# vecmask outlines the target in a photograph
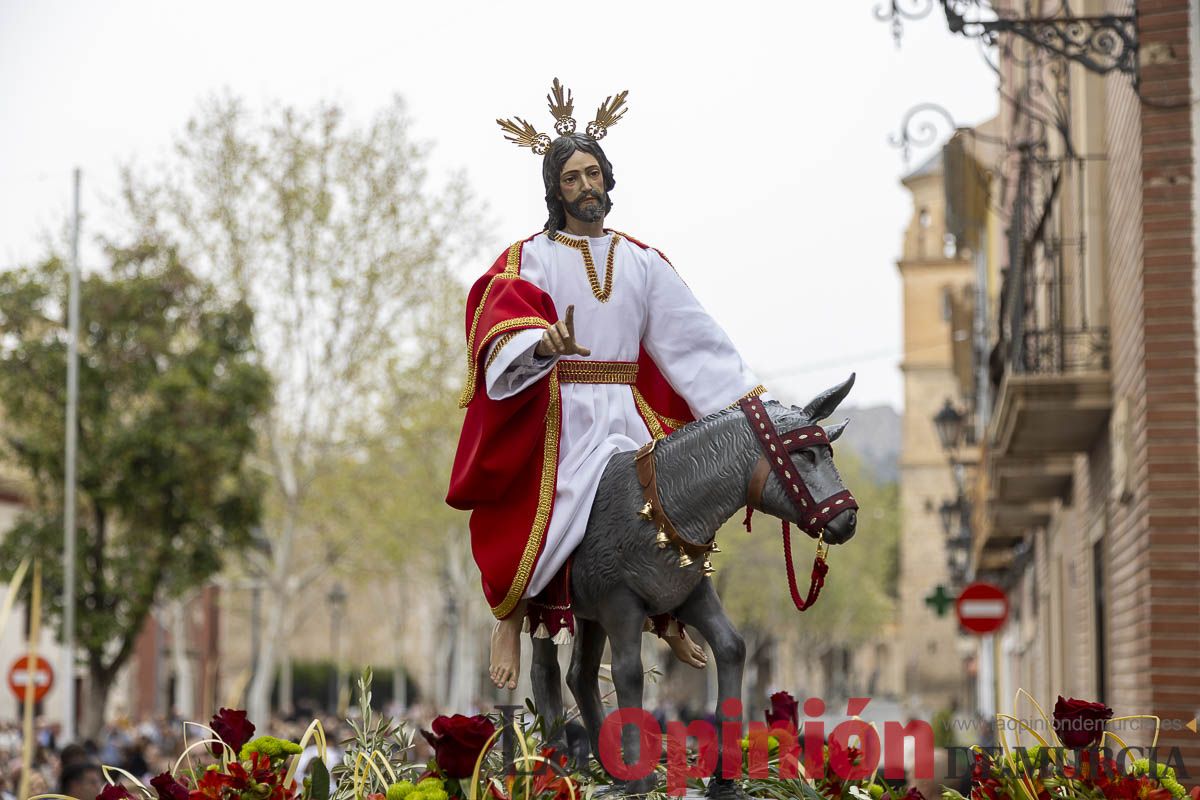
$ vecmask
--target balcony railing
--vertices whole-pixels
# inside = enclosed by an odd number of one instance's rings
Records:
[[[1026,374],[1059,374],[1079,372],[1106,372],[1109,368],[1110,341],[1108,328],[1093,328],[1078,330],[1055,328],[1040,330],[1026,330],[1022,332],[1019,358],[1012,364],[1014,372]]]

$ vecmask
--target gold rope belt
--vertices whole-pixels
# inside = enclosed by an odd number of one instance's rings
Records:
[[[623,384],[635,384],[638,373],[638,364],[634,362],[575,360],[560,360],[557,365],[558,380],[562,383]]]

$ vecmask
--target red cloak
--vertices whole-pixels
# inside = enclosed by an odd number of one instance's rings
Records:
[[[502,400],[492,400],[480,385],[485,381],[483,357],[497,337],[529,328],[545,328],[559,319],[550,295],[520,277],[522,247],[531,237],[514,243],[470,289],[466,309],[467,375],[460,403],[466,410],[446,502],[454,508],[469,510],[472,548],[487,599],[496,618],[508,617],[523,596],[541,553],[552,513],[556,486],[561,413],[561,399],[556,369],[517,394]],[[636,388],[645,402],[636,404],[649,430],[658,437],[692,420],[688,405],[671,387],[644,348],[640,353]]]

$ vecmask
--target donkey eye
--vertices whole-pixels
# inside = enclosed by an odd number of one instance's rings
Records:
[[[802,457],[811,465],[815,465],[816,461],[816,455],[814,451],[810,449],[805,449],[800,451]]]

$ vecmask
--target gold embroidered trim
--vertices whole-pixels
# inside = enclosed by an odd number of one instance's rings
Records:
[[[688,424],[686,421],[668,417],[664,415],[655,412],[657,418],[664,424],[673,430],[677,430],[682,427]]]
[[[495,336],[515,328],[529,328],[536,327],[545,328],[549,327],[549,323],[541,317],[528,316],[526,317],[517,317],[502,321],[491,328],[480,341],[479,346],[482,351]]]
[[[673,264],[667,256],[662,251],[657,248],[652,247],[648,245],[644,246],[651,250],[652,250],[660,256],[678,274],[678,271],[674,268]],[[611,230],[612,233],[620,235],[626,239],[632,239],[629,235],[623,232]]]
[[[548,230],[547,234],[551,240],[573,248],[581,252],[593,294],[601,303],[605,303],[610,299],[613,281],[614,259],[617,244],[622,238],[621,234],[613,232],[606,260],[604,285],[601,287],[587,238],[577,239],[569,238]]]
[[[525,240],[521,240],[510,246],[507,257],[506,262],[505,274],[515,276],[519,275],[522,249]]]
[[[504,347],[509,341],[517,335],[517,332],[511,332],[503,335],[498,339],[493,347],[492,347],[484,368],[485,375]]]
[[[494,276],[487,285],[474,312],[470,329],[467,338],[467,370],[463,389],[459,399],[459,408],[465,408],[473,398],[476,386],[477,374],[477,363],[475,341],[478,324],[488,297],[497,280],[504,279],[513,279],[519,277],[521,253],[524,239],[510,246],[507,254],[505,271]]]
[[[491,610],[498,619],[509,615],[519,602],[530,579],[534,563],[549,521],[557,474],[559,438],[561,419],[561,403],[557,370],[552,370],[550,374],[549,403],[546,418],[546,432],[543,449],[543,463],[537,509],[531,530],[517,572],[504,600]]]
[[[742,400],[757,397],[765,393],[767,390],[764,385],[760,384],[726,407],[726,409],[732,409],[738,406]]]
[[[596,362],[572,359],[559,361],[557,367],[559,379],[562,383],[619,384],[632,384],[636,382],[639,365],[635,362]]]
[[[649,404],[635,386],[631,386],[632,395],[637,409],[653,439],[655,440],[665,438],[666,434],[658,420],[657,416]]]
[[[757,397],[765,393],[767,390],[764,385],[760,384],[745,394],[742,399]]]

